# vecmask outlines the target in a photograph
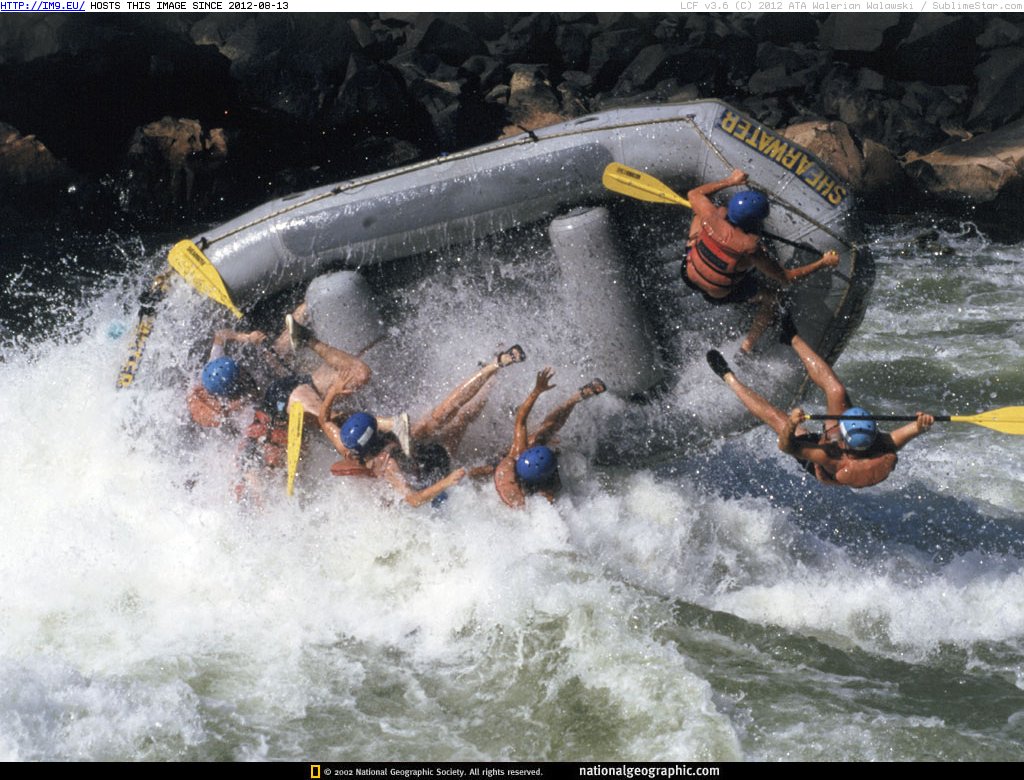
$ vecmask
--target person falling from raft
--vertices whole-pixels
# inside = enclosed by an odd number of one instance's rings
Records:
[[[702,185],[689,191],[687,196],[694,214],[689,232],[688,251],[682,265],[682,277],[685,284],[703,295],[713,305],[751,302],[759,305],[753,323],[741,346],[741,352],[750,352],[759,338],[775,318],[780,298],[780,289],[822,268],[838,266],[840,256],[834,251],[825,252],[818,260],[797,268],[786,269],[768,255],[759,237],[763,224],[769,213],[769,202],[763,194],[752,190],[745,190],[731,196],[726,207],[717,206],[708,197],[726,188],[747,184],[748,175],[737,168],[727,178]],[[775,284],[762,287],[752,269],[760,271]]]
[[[363,476],[385,479],[408,504],[417,507],[441,497],[445,490],[462,480],[467,474],[465,467],[452,470],[451,463],[468,427],[479,415],[485,405],[492,381],[499,370],[525,360],[525,353],[518,344],[499,354],[451,392],[442,402],[412,426],[410,432],[411,448],[408,454],[403,453],[395,435],[387,436],[372,415],[362,412],[352,415],[340,426],[330,420],[320,419],[323,428],[343,459],[332,466],[332,472],[340,476]]]
[[[512,444],[508,452],[493,469],[494,485],[502,500],[512,508],[524,507],[527,495],[540,494],[552,502],[560,488],[557,455],[553,448],[556,444],[556,435],[565,424],[576,405],[582,401],[605,392],[607,386],[597,378],[581,388],[547,416],[532,435],[528,432],[528,418],[540,395],[556,387],[551,382],[553,371],[549,366],[537,373],[535,385],[517,411]]]
[[[188,405],[193,421],[205,428],[223,428],[243,434],[241,454],[243,477],[237,489],[239,498],[250,492],[259,493],[256,476],[262,467],[277,468],[285,464],[287,451],[288,408],[296,401],[311,413],[319,413],[324,399],[350,395],[370,382],[371,370],[361,358],[320,341],[298,321],[305,318],[306,306],[302,304],[286,318],[285,329],[270,347],[265,346],[268,336],[260,330],[242,333],[227,329],[215,332],[209,358],[200,375],[200,380],[189,392]],[[310,373],[297,373],[284,360],[293,357],[305,346],[318,356],[319,362]],[[226,355],[227,344],[262,346],[259,357],[247,360],[241,353],[237,358]],[[400,421],[386,420],[379,424],[401,428]]]
[[[855,488],[869,487],[885,480],[897,465],[898,453],[906,444],[931,427],[934,422],[932,415],[918,411],[916,420],[889,433],[878,431],[875,421],[855,418],[870,416],[865,409],[853,406],[846,389],[831,368],[797,333],[790,317],[783,315],[780,342],[790,344],[802,362],[811,380],[825,393],[828,415],[849,415],[847,419],[825,421],[824,431],[820,436],[809,432],[803,426],[806,416],[801,408],[795,408],[787,415],[740,381],[721,354],[714,350],[707,352],[707,360],[711,368],[729,387],[752,414],[777,432],[779,450],[796,458],[803,469],[825,484]]]

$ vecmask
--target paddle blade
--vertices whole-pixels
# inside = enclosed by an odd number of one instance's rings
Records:
[[[169,252],[168,262],[189,284],[201,294],[226,307],[239,319],[243,317],[243,313],[235,306],[217,269],[194,243],[188,239],[177,243]]]
[[[610,163],[605,169],[602,178],[603,185],[608,189],[614,192],[645,201],[680,205],[690,208],[690,203],[656,178],[647,174],[619,163]]]
[[[1024,435],[1024,406],[1017,406],[1013,407],[1005,407],[970,416],[951,416],[950,420],[956,422],[965,422],[978,425],[1007,434],[1018,435]]]
[[[290,497],[294,491],[294,484],[301,447],[304,417],[304,408],[302,404],[296,401],[289,406],[289,419],[287,453],[287,493]]]

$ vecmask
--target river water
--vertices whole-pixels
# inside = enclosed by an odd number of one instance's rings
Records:
[[[0,561],[0,760],[582,761],[587,760],[1021,760],[1024,754],[1024,453],[1020,439],[968,424],[941,424],[906,447],[894,476],[877,488],[856,492],[821,487],[776,450],[772,433],[749,425],[639,464],[596,466],[589,443],[624,404],[607,394],[580,407],[565,430],[563,464],[566,493],[556,506],[533,500],[522,513],[505,509],[487,483],[458,485],[439,509],[410,509],[373,484],[324,476],[331,459],[321,442],[310,440],[294,498],[275,485],[259,507],[234,501],[234,443],[190,428],[183,399],[213,318],[222,316],[181,285],[163,302],[135,384],[119,391],[114,381],[129,346],[137,299],[165,254],[170,237],[57,233],[6,242],[0,362],[4,539]],[[865,319],[836,365],[858,403],[878,413],[971,413],[1024,401],[1021,244],[996,244],[964,225],[943,223],[935,243],[907,241],[930,225],[922,222],[868,228],[879,274]],[[521,341],[531,359],[504,372],[484,416],[467,441],[469,455],[506,448],[512,411],[544,361],[557,365],[555,399],[588,377],[572,373],[572,334],[545,301],[544,279],[524,259],[486,263],[468,280],[456,274],[418,282],[388,302],[402,321],[368,358],[377,373],[364,402],[373,409],[421,412],[501,344]],[[653,431],[744,412],[700,360],[644,418]],[[515,315],[486,303],[506,277],[520,273]],[[735,365],[754,387],[761,369],[755,360]],[[812,393],[804,407],[823,412],[823,400]]]

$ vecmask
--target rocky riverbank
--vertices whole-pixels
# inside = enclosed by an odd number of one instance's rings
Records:
[[[233,15],[19,15],[6,18],[0,33],[0,202],[7,225],[31,224],[39,215],[162,225],[224,218],[278,195],[479,144],[509,133],[612,107],[703,98],[723,99],[815,151],[845,176],[871,209],[902,212],[930,208],[1019,220],[1024,133],[1024,20],[1017,15],[882,13],[863,14],[399,13]]]

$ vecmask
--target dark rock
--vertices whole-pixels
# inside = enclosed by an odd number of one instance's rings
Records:
[[[879,52],[886,40],[886,34],[900,23],[900,13],[872,13],[862,14],[832,13],[826,18],[820,27],[819,42],[823,47],[832,49],[837,52]]]
[[[764,95],[792,90],[810,91],[814,89],[828,68],[829,58],[827,53],[796,44],[790,47],[781,47],[771,43],[761,43],[757,49],[756,63],[758,70],[749,77],[748,90],[751,94]]]
[[[595,83],[596,88],[602,90],[611,89],[617,81],[622,71],[639,53],[643,47],[643,43],[637,31],[632,29],[612,30],[600,33],[592,39],[588,71]]]
[[[785,117],[785,112],[779,99],[775,97],[767,97],[765,98],[749,98],[743,101],[740,105],[743,111],[759,122],[770,127],[777,127],[781,125]]]
[[[977,93],[967,120],[967,127],[976,131],[983,131],[995,128],[1024,114],[1024,51],[1017,47],[994,49],[987,59],[975,69],[978,84]]]
[[[491,47],[493,55],[507,62],[557,62],[559,54],[555,38],[555,17],[551,14],[537,13],[527,15],[521,18],[503,35]]]
[[[679,16],[674,15],[659,20],[655,26],[652,34],[655,39],[662,42],[678,42],[681,32],[683,28]]]
[[[410,110],[410,99],[404,81],[395,69],[385,64],[379,64],[353,55],[345,79],[332,103],[326,110],[326,119],[332,124],[366,128],[368,132],[386,130],[401,135],[408,130],[407,118]]]
[[[876,91],[858,88],[860,73],[841,66],[832,70],[822,82],[820,92],[820,103],[824,113],[845,123],[860,137],[873,139],[888,148],[902,152],[910,149],[922,151],[942,142],[946,136],[938,126],[930,123],[910,105],[904,103],[894,97],[880,96]]]
[[[987,20],[985,28],[976,39],[977,46],[982,49],[991,49],[1020,44],[1022,33],[1019,27],[1004,19],[994,16]]]
[[[562,73],[563,81],[574,88],[587,93],[591,92],[593,88],[593,80],[589,73],[572,70],[567,70]]]
[[[567,118],[574,118],[590,113],[589,92],[579,88],[564,80],[558,86],[556,90],[560,105],[560,114]]]
[[[356,43],[364,52],[377,44],[377,39],[366,20],[359,18],[348,19],[348,24]]]
[[[581,23],[559,25],[556,29],[554,43],[560,55],[562,69],[571,70],[584,70],[588,66],[590,51],[590,40],[597,30],[596,25]]]
[[[202,119],[213,121],[235,105],[234,90],[228,74],[228,61],[210,47],[196,47],[186,39],[165,34],[158,38],[141,28],[117,41],[110,41],[110,33],[98,33],[95,45],[75,53],[58,53],[21,62],[10,61],[0,66],[0,116],[27,135],[34,135],[57,157],[82,174],[111,173],[120,163],[125,147],[135,128],[157,116],[190,112]]]
[[[897,45],[892,66],[898,76],[904,79],[915,79],[934,84],[943,84],[961,82],[969,78],[977,58],[977,45],[975,40],[979,32],[979,22],[974,15],[957,15],[925,13],[917,17],[908,37]]]
[[[242,16],[233,14],[218,14],[206,18],[192,27],[193,40],[214,45],[231,62],[230,71],[245,99],[257,105],[281,111],[306,120],[315,119],[324,106],[331,103],[334,95],[344,78],[350,57],[360,51],[360,45],[346,17],[320,14]]]
[[[616,84],[614,91],[615,95],[623,95],[648,89],[662,79],[684,74],[691,58],[689,54],[683,46],[658,43],[643,48],[623,71]]]
[[[505,84],[494,86],[485,96],[485,101],[491,103],[507,105],[510,91],[509,85]]]
[[[425,110],[430,119],[436,143],[441,150],[450,151],[456,148],[457,124],[457,117],[461,87],[457,81],[439,81],[432,79],[424,79],[412,85],[410,90],[416,103]]]
[[[940,128],[946,135],[963,138],[967,132],[964,127],[969,106],[967,91],[964,86],[948,86],[938,87],[918,82],[911,82],[904,85],[904,93],[900,102],[930,125]]]
[[[812,15],[799,13],[766,13],[760,15],[754,22],[753,33],[757,40],[780,44],[812,41],[817,37],[819,30],[818,22]]]
[[[439,17],[430,24],[417,46],[420,51],[435,54],[442,62],[456,67],[473,56],[489,54],[487,46],[482,39],[469,30]]]
[[[465,60],[460,67],[458,75],[462,79],[470,75],[477,79],[481,92],[487,92],[499,83],[506,82],[506,69],[503,63],[493,57],[478,55]]]

